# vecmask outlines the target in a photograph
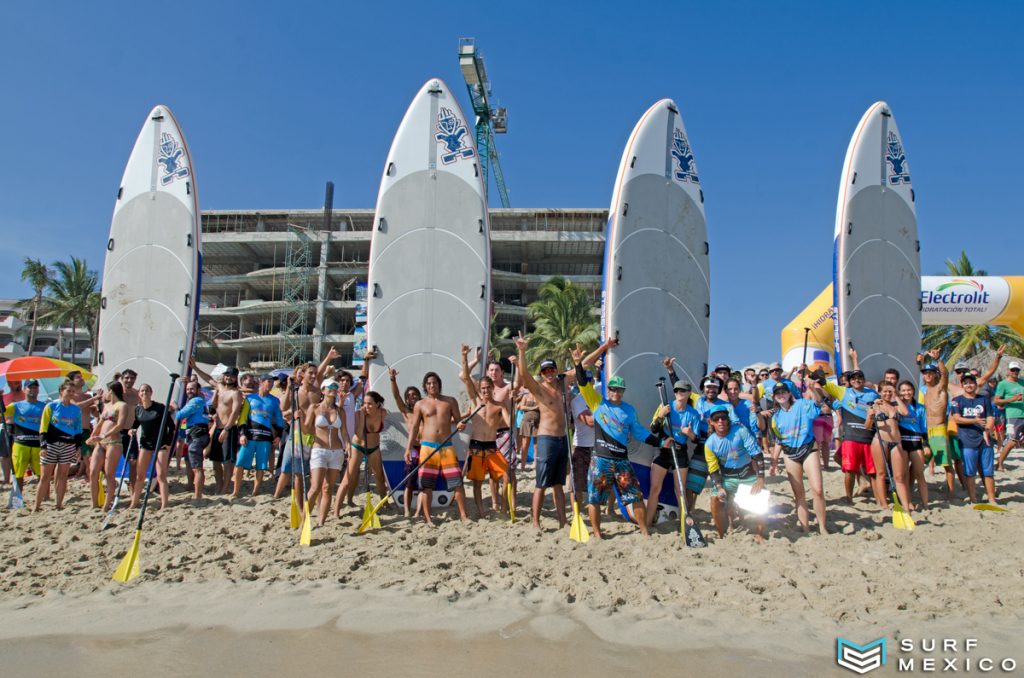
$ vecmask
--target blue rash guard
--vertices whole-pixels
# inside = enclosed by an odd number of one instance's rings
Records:
[[[13,442],[29,447],[40,447],[40,427],[45,404],[39,401],[31,402],[24,400],[8,405],[5,409],[5,414],[12,429]]]
[[[246,423],[246,435],[250,440],[259,441],[270,441],[282,431],[285,424],[281,410],[279,399],[273,395],[261,396],[257,393],[247,395],[246,399],[248,403],[248,415]]]
[[[671,433],[674,440],[682,445],[690,445],[690,439],[686,434],[681,432],[681,428],[688,427],[693,431],[694,435],[698,435],[698,430],[701,423],[701,415],[688,402],[683,410],[677,410],[675,401],[670,405],[670,409],[668,417],[671,429]]]
[[[80,444],[83,438],[83,430],[81,424],[81,410],[79,406],[73,403],[63,404],[59,401],[53,401],[45,406],[42,415],[40,429],[43,439],[46,443],[63,442],[67,443]]]
[[[861,443],[871,443],[876,432],[865,428],[864,423],[867,417],[868,406],[880,397],[876,391],[866,388],[859,391],[849,387],[843,387],[831,382],[826,382],[824,389],[826,393],[837,400],[837,408],[842,411],[843,431],[843,440]]]
[[[727,435],[723,437],[715,433],[710,434],[705,444],[705,457],[710,475],[720,470],[725,476],[733,475],[747,469],[752,465],[755,458],[763,459],[763,454],[753,436],[744,428],[733,426]]]
[[[190,399],[183,408],[175,414],[175,420],[180,421],[184,420],[188,428],[199,425],[209,425],[209,419],[206,402],[201,396],[197,396]]]
[[[772,428],[781,445],[795,449],[814,442],[813,422],[821,413],[821,408],[812,400],[801,399],[793,402],[788,411],[780,408],[772,417]]]
[[[580,392],[593,414],[595,425],[595,444],[592,453],[599,457],[624,460],[628,460],[627,447],[631,436],[655,447],[659,445],[662,438],[642,425],[639,421],[634,407],[624,402],[618,405],[612,404],[598,394],[591,384],[588,376],[581,366],[576,366],[577,382]]]
[[[698,442],[701,442],[707,438],[709,433],[709,414],[712,408],[724,404],[719,401],[709,401],[702,396],[694,405],[694,408],[700,417],[699,427],[695,431],[698,438]],[[730,421],[734,416],[730,414]]]
[[[729,409],[730,419],[733,424],[742,426],[756,436],[759,428],[757,422],[757,416],[747,402],[743,400],[739,400],[737,404],[725,403]]]

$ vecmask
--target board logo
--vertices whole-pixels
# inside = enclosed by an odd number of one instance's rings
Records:
[[[467,128],[455,115],[450,108],[441,108],[438,115],[435,138],[438,143],[444,144],[446,152],[441,155],[442,164],[451,164],[461,158],[472,158],[475,154],[474,150],[466,145],[465,137],[467,133]]]
[[[179,142],[171,135],[167,133],[161,133],[160,156],[157,161],[163,166],[163,173],[160,180],[162,185],[167,186],[177,179],[189,177],[189,169],[182,162],[183,150]]]
[[[902,184],[910,184],[911,182],[905,154],[901,141],[895,132],[889,131],[888,135],[886,160],[889,166],[890,171],[889,176],[889,183],[893,185]]]
[[[690,182],[694,184],[699,184],[696,165],[693,156],[688,140],[681,130],[675,128],[674,132],[673,147],[671,153],[676,161],[678,169],[675,173],[675,177],[677,180]]]
[[[883,637],[864,645],[859,645],[842,638],[837,638],[836,662],[840,666],[861,675],[865,674],[884,665],[886,661],[886,638]]]

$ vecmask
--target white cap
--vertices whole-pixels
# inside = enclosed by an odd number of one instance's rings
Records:
[[[1022,368],[1021,367],[1020,363],[1015,361],[1011,361],[1008,366],[1009,371],[1010,370],[1019,370]]]
[[[338,383],[335,379],[331,378],[327,378],[322,381],[320,385],[321,390],[332,386],[339,387]]]

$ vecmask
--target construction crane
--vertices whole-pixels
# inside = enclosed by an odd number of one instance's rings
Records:
[[[476,47],[474,38],[459,38],[459,64],[468,89],[476,118],[475,133],[485,197],[489,188],[488,175],[493,174],[502,207],[510,207],[508,192],[501,168],[499,155],[495,142],[495,134],[503,134],[507,132],[507,110],[502,107],[491,109],[491,84],[487,77],[483,55]]]

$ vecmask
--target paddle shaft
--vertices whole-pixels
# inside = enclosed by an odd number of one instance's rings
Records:
[[[179,378],[179,374],[170,373],[171,382],[169,386],[156,443],[152,463],[158,458],[159,451],[162,447],[173,395],[175,387]],[[152,486],[155,473],[150,473],[147,481],[146,490],[143,499],[137,524],[136,530],[141,531],[143,525],[146,509]],[[177,435],[178,427],[175,427],[174,434],[174,438]]]
[[[298,385],[292,384],[292,410],[294,431],[297,436],[298,442],[298,450],[296,450],[296,438],[293,434],[292,443],[293,458],[298,451],[300,474],[303,481],[304,498],[308,503],[308,496],[305,484],[305,474],[304,457],[305,445],[301,428],[301,419],[298,418]],[[293,477],[294,484],[294,457],[292,461]]]
[[[665,425],[667,429],[673,461],[679,494],[680,508],[681,515],[685,518],[686,511],[685,504],[686,500],[685,487],[683,486],[678,459],[675,439],[672,432],[671,417],[671,411],[665,416]],[[660,399],[663,406],[671,406],[668,402],[664,378],[660,378],[657,384]]]
[[[801,366],[801,393],[806,389],[806,385],[804,383],[804,379],[807,375],[803,372],[803,366],[806,365],[810,330],[809,326],[804,328],[805,333]]]
[[[571,409],[566,397],[565,378],[565,374],[559,374],[558,378],[561,390],[563,403],[563,414],[565,421],[566,438],[568,449],[568,465],[570,484],[570,491],[571,497],[574,507],[574,511],[578,511],[578,507],[576,493],[572,460],[573,442],[570,426],[571,420]]]

